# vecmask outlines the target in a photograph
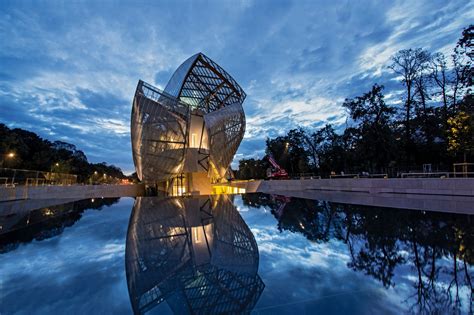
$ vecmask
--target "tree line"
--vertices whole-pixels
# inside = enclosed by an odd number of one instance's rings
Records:
[[[80,183],[98,184],[96,183],[110,183],[126,177],[118,166],[109,165],[105,162],[97,163],[89,163],[83,151],[77,149],[75,145],[60,141],[53,142],[43,139],[33,132],[17,128],[13,129],[8,128],[5,124],[0,123],[0,168],[8,168],[32,170],[50,172],[74,174],[78,176],[76,180]]]
[[[402,90],[398,102],[386,103],[384,85],[374,84],[370,90],[356,97],[345,99],[342,105],[347,113],[346,125],[341,133],[335,125],[329,124],[316,130],[311,130],[300,127],[290,130],[286,135],[266,139],[266,154],[271,154],[279,164],[291,174],[310,172],[325,176],[335,173],[385,173],[395,177],[397,173],[417,170],[421,170],[423,164],[431,164],[433,170],[451,171],[453,162],[472,162],[474,153],[474,109],[472,91],[474,53],[473,48],[474,24],[464,29],[451,55],[447,56],[440,52],[432,53],[421,48],[400,50],[392,57],[386,68],[396,76]],[[264,157],[263,159],[240,159],[236,177],[242,179],[265,178],[265,170],[270,166]]]
[[[83,217],[83,213],[87,210],[102,210],[104,206],[108,207],[118,202],[120,198],[100,198],[96,199],[86,199],[49,207],[36,209],[22,213],[21,218],[19,213],[12,216],[8,216],[2,223],[4,228],[0,239],[0,255],[16,249],[23,243],[29,243],[34,240],[39,241],[52,238],[63,233],[66,228],[72,226]],[[13,225],[9,224],[14,221]]]

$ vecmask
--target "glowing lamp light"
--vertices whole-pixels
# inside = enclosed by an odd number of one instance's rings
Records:
[[[182,196],[186,191],[185,187],[178,187],[177,192],[178,190],[178,196]]]

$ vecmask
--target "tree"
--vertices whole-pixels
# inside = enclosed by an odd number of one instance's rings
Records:
[[[308,154],[305,148],[304,131],[301,129],[291,129],[286,136],[281,137],[281,136],[274,139],[267,139],[266,144],[266,153],[272,155],[280,166],[287,170],[290,174],[304,173],[309,171]]]
[[[405,88],[406,92],[404,107],[405,115],[405,147],[407,155],[407,160],[409,159],[412,139],[411,138],[411,129],[410,122],[412,118],[413,102],[415,82],[426,68],[430,59],[430,54],[422,49],[418,48],[416,49],[407,49],[398,51],[392,58],[392,62],[389,66],[397,75],[401,76],[401,81]]]
[[[264,160],[250,158],[252,159],[243,159],[239,160],[239,169],[236,175],[237,178],[246,180],[251,179],[264,179],[266,176],[266,170],[268,167],[268,162]]]
[[[457,61],[459,65],[459,75],[462,86],[467,89],[466,91],[466,95],[470,94],[473,83],[473,78],[474,72],[473,65],[474,53],[473,49],[474,45],[474,25],[470,24],[467,28],[463,30],[462,35],[457,44],[454,50],[454,55],[456,55]]]
[[[289,131],[288,136],[288,150],[290,158],[290,162],[292,166],[292,173],[305,173],[309,171],[308,153],[305,147],[306,142],[305,141],[305,133],[303,129],[299,128],[297,129],[293,129]]]
[[[427,107],[427,102],[431,99],[429,94],[428,91],[429,80],[430,80],[429,74],[422,72],[415,80],[415,96],[418,100],[418,104],[420,102],[423,113],[426,113]]]
[[[370,172],[382,172],[384,167],[388,165],[392,157],[393,153],[394,136],[391,127],[390,117],[396,111],[384,102],[383,87],[375,84],[370,91],[352,99],[346,99],[342,106],[347,109],[350,117],[357,125],[356,129],[359,135],[358,139],[355,142],[355,151]]]
[[[317,148],[318,144],[318,138],[317,138],[315,133],[309,134],[301,128],[298,130],[300,130],[307,153],[308,152],[307,156],[312,161],[309,163],[309,167],[313,170],[311,171],[316,171],[319,166],[319,160]]]
[[[472,115],[469,115],[466,111],[461,111],[454,116],[448,119],[448,151],[455,155],[458,153],[463,153],[463,159],[466,163],[467,154],[474,151],[474,131],[472,127],[474,123]]]
[[[463,161],[466,162],[468,154],[474,152],[474,108],[472,92],[473,79],[474,39],[474,25],[470,25],[462,31],[462,37],[458,40],[452,56],[454,69],[455,78],[453,88],[453,107],[454,113],[448,120],[448,129],[447,133],[448,143],[448,152],[454,155],[461,153],[463,154]],[[464,93],[463,100],[457,103],[457,95],[459,89]]]
[[[334,128],[331,124],[327,124],[326,126],[316,131],[313,136],[316,140],[319,159],[319,170],[321,175],[327,176],[333,172],[337,172],[346,171],[345,154],[344,143],[342,137],[336,133]]]
[[[39,171],[75,174],[79,182],[87,182],[91,176],[96,172],[117,178],[125,178],[125,176],[119,168],[115,166],[106,164],[105,162],[96,164],[89,163],[85,154],[81,151],[77,149],[75,145],[60,141],[51,142],[40,137],[32,132],[21,129],[10,129],[5,124],[0,124],[0,163],[7,152],[14,152],[16,156],[7,163],[3,163],[5,167]]]
[[[431,77],[433,81],[440,88],[440,92],[435,93],[436,95],[440,95],[442,99],[443,111],[443,119],[444,129],[447,130],[448,112],[448,91],[450,83],[446,58],[443,53],[436,53],[431,59],[430,61]]]

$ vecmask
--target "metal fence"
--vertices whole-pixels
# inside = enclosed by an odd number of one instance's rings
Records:
[[[402,178],[473,178],[474,176],[474,172],[429,172],[425,173],[421,172],[411,172],[407,173],[401,173],[400,176]]]
[[[461,172],[414,172],[400,173],[395,177],[404,178],[474,178],[474,172]],[[348,179],[371,178],[389,178],[389,175],[386,173],[377,174],[361,173],[351,173],[349,174],[332,174],[328,177],[331,179],[341,179],[345,178]],[[318,176],[313,173],[303,173],[299,174],[290,174],[290,178],[295,179],[321,179],[321,176]]]
[[[334,174],[330,175],[329,179],[342,178],[388,178],[388,174],[384,173],[378,174],[360,173],[362,174],[355,173],[353,174]]]
[[[321,176],[317,175],[314,173],[295,173],[293,174],[289,174],[289,177],[292,179],[321,179]]]
[[[72,185],[77,183],[77,175],[61,173],[51,172],[32,170],[16,169],[6,168],[0,168],[0,187],[14,187],[19,185],[30,186],[58,185]]]

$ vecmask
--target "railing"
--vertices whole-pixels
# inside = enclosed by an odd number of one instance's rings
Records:
[[[32,170],[16,169],[4,168],[0,168],[0,187],[14,187],[19,185],[30,186],[58,185],[71,185],[77,183],[77,175],[61,173],[51,172]]]
[[[355,179],[362,178],[388,178],[388,174],[384,173],[379,174],[375,174],[363,173],[359,174],[353,173],[355,174],[334,174],[330,175],[329,179],[342,178],[357,178]]]
[[[428,173],[413,172],[409,173],[401,173],[400,176],[402,178],[467,178],[474,177],[474,172],[462,172],[464,173],[458,172],[432,172]]]
[[[419,172],[412,172],[408,173],[401,173],[400,176],[402,178],[445,178],[449,177],[449,172],[431,172],[427,173]]]
[[[386,173],[382,173],[380,174],[365,174],[359,175],[359,178],[388,178],[388,174]]]
[[[457,172],[411,172],[407,173],[399,173],[395,178],[474,178],[474,172],[463,172],[465,173]],[[388,179],[389,177],[387,173],[373,174],[358,174],[355,173],[351,174],[334,174],[329,176],[329,179],[344,179],[342,178],[351,179],[377,178],[384,179]],[[294,179],[306,180],[309,179],[322,179],[322,177],[313,173],[297,173],[295,174],[290,174],[289,178]],[[253,179],[249,180],[232,180],[233,184],[234,183],[253,181]]]
[[[470,177],[469,174],[472,174],[474,170],[474,163],[469,163],[465,162],[463,163],[454,163],[453,166],[453,176],[456,177],[460,177],[457,175],[461,175],[463,177]],[[470,170],[472,172],[467,172]],[[464,176],[464,174],[466,175],[468,176]]]
[[[0,177],[0,187],[3,186],[7,187],[9,184],[9,178],[7,177]]]
[[[358,174],[338,174],[340,175],[332,174],[334,175],[330,175],[330,179],[337,178],[359,178],[360,175]]]
[[[296,173],[294,174],[290,174],[290,178],[295,179],[299,179],[303,180],[308,179],[321,179],[321,176],[317,175],[314,173]]]

